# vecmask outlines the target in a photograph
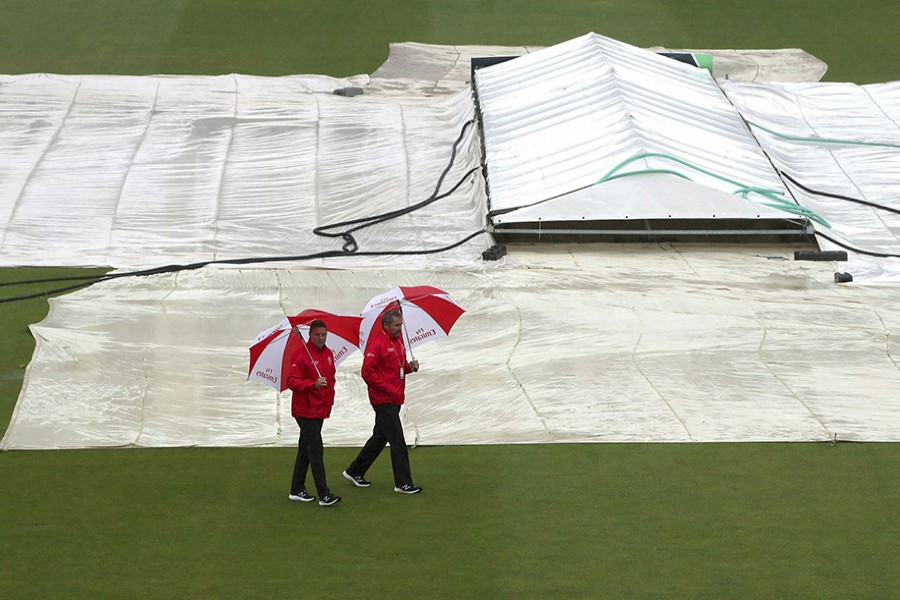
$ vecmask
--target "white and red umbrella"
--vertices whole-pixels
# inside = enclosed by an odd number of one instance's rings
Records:
[[[381,316],[389,309],[399,309],[403,316],[404,338],[409,349],[439,338],[446,337],[455,323],[465,311],[444,290],[431,286],[401,286],[370,299],[362,313],[362,322],[360,326],[360,346],[363,350],[372,332],[381,326]]]
[[[309,325],[316,320],[323,320],[328,330],[326,345],[333,352],[335,366],[340,365],[347,357],[360,348],[359,329],[362,319],[359,315],[334,314],[314,309],[307,309],[295,316],[288,317],[288,321],[302,333],[304,339],[308,339]]]
[[[313,309],[308,309],[295,316],[287,317],[276,325],[258,334],[250,349],[250,363],[248,379],[261,382],[282,392],[287,388],[286,381],[287,373],[294,353],[304,348],[304,340],[308,339],[309,324],[317,318],[325,322],[328,332],[325,345],[334,353],[335,366],[339,364],[359,348],[359,328],[362,320],[360,316],[335,314]]]

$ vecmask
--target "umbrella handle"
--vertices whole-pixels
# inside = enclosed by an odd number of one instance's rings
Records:
[[[416,360],[410,343],[408,333],[406,329],[405,318],[402,321],[402,327],[403,331],[406,341],[406,346],[410,354],[411,360]],[[398,310],[401,314],[402,318],[402,304],[398,299]]]
[[[322,376],[315,362],[312,357],[307,345],[303,338],[302,334],[300,333],[299,328],[291,328],[295,330],[301,341],[302,345],[306,351],[310,359],[310,361],[316,371],[319,378],[323,377]]]

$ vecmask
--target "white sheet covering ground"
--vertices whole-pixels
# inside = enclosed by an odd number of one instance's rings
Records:
[[[213,77],[173,76],[150,77],[23,75],[0,77],[0,266],[41,265],[137,268],[215,260],[298,255],[341,249],[341,241],[313,236],[315,226],[401,209],[429,198],[450,160],[452,147],[464,124],[475,115],[469,92],[435,99],[346,97],[332,95],[334,88],[366,84],[367,76],[341,80],[321,76],[265,77],[234,75]],[[361,250],[428,250],[446,246],[484,227],[483,182],[476,172],[451,196],[420,211],[355,234]],[[426,268],[473,263],[489,243],[481,236],[455,250],[437,255],[413,257],[354,257],[294,264],[348,268],[391,264],[400,268]],[[448,191],[468,170],[480,164],[480,143],[475,127],[470,127],[441,191]]]
[[[535,47],[392,45],[390,59],[374,74],[341,79],[313,74],[271,78],[245,75],[201,76],[75,76],[44,74],[0,75],[0,266],[38,265],[139,267],[262,256],[290,256],[340,248],[341,243],[312,236],[312,227],[345,218],[354,218],[406,206],[428,197],[450,156],[450,146],[464,123],[474,115],[468,81],[472,56],[530,53]],[[456,194],[426,210],[356,235],[363,249],[434,249],[484,227],[484,181],[474,175]],[[472,266],[489,241],[478,238],[450,253],[414,258],[363,257],[295,264],[351,268],[391,265],[396,268],[445,268],[458,265]],[[464,140],[456,166],[448,173],[445,190],[480,161],[480,142],[473,129]],[[679,72],[680,64],[611,40],[612,45]],[[365,86],[365,97],[344,98],[331,95],[335,87]],[[792,53],[785,60],[799,69],[813,58]],[[640,60],[622,66],[641,74]]]
[[[289,396],[246,379],[249,342],[260,329],[308,306],[354,312],[371,296],[398,284],[431,284],[447,290],[467,310],[448,338],[418,348],[422,372],[410,378],[405,419],[409,440],[424,444],[476,444],[552,442],[813,441],[832,440],[900,441],[900,378],[898,374],[900,298],[890,287],[833,285],[830,265],[786,260],[790,253],[767,248],[629,245],[516,248],[513,264],[485,271],[280,271],[212,269],[105,283],[56,300],[47,321],[32,327],[38,343],[16,411],[2,446],[6,449],[132,446],[258,446],[294,444],[297,430],[289,415]],[[358,353],[339,368],[336,410],[323,431],[327,445],[360,445],[370,433],[372,416],[358,372]]]
[[[451,94],[471,88],[471,58],[520,56],[542,50],[544,46],[442,45],[405,42],[390,44],[388,59],[372,75],[365,93],[383,96],[434,96]],[[825,63],[801,49],[676,49],[656,47],[648,49],[654,52],[693,52],[713,55],[713,75],[719,80],[766,82],[806,82],[819,81],[828,69]]]

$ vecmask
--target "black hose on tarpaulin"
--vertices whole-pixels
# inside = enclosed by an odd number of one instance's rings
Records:
[[[408,207],[366,217],[316,227],[313,231],[315,235],[331,238],[341,238],[345,241],[341,250],[326,251],[302,255],[213,260],[179,265],[171,265],[135,271],[97,275],[34,279],[0,283],[0,287],[69,281],[83,282],[54,289],[14,297],[0,298],[0,304],[43,297],[79,289],[92,285],[124,277],[137,277],[199,269],[211,265],[238,265],[273,262],[287,262],[355,256],[406,256],[435,254],[451,250],[466,243],[487,230],[482,228],[449,245],[438,248],[425,250],[362,251],[352,234],[357,231],[414,212],[451,195],[474,173],[480,170],[481,166],[472,168],[463,175],[450,190],[441,194],[440,190],[447,175],[455,163],[459,146],[468,128],[475,123],[473,119],[465,123],[453,145],[450,160],[438,179],[434,191],[427,199]],[[336,232],[328,232],[340,228],[347,228]]]
[[[474,119],[465,123],[453,145],[449,162],[438,178],[435,189],[428,198],[412,206],[376,215],[320,226],[313,229],[314,234],[325,237],[344,239],[343,251],[350,253],[356,253],[358,245],[352,233],[373,225],[387,221],[410,213],[425,207],[452,194],[471,174],[479,170],[481,166],[470,169],[448,192],[441,194],[440,189],[446,176],[454,164],[460,144],[468,128],[474,124]],[[337,232],[328,232],[330,230],[345,227],[350,228]]]
[[[816,190],[802,184],[786,172],[779,170],[779,173],[798,187],[810,194],[842,200],[866,206],[900,215],[900,209],[896,209],[885,205],[869,201],[824,191]]]
[[[852,197],[814,189],[807,186],[801,183],[791,175],[779,169],[779,174],[801,189],[810,194],[849,202],[900,215],[900,210],[892,207],[870,201]],[[896,253],[887,253],[879,252],[857,248],[846,243],[838,240],[820,231],[817,230],[813,233],[844,249],[862,255],[883,258],[900,258],[900,254]]]
[[[884,258],[900,258],[900,254],[894,253],[883,253],[857,248],[855,247],[840,241],[828,235],[818,231],[814,234],[824,238],[834,244],[844,249],[858,254],[875,257]]]

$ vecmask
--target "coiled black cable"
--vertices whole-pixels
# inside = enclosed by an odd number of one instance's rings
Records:
[[[434,192],[426,199],[416,204],[377,215],[328,224],[314,228],[313,233],[317,235],[332,238],[340,237],[344,240],[343,251],[354,254],[358,249],[358,245],[352,233],[373,225],[387,221],[420,209],[451,194],[473,173],[479,170],[481,166],[470,169],[448,192],[440,194],[440,189],[446,176],[455,163],[459,145],[463,139],[467,130],[475,122],[473,118],[465,123],[453,145],[449,162],[438,178]],[[348,229],[332,233],[328,231],[349,226],[353,226]]]

